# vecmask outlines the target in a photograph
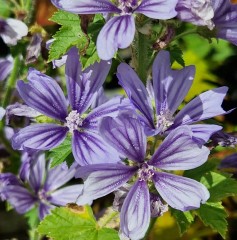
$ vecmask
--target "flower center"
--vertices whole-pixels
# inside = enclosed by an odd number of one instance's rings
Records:
[[[39,190],[38,195],[39,200],[42,201],[47,201],[47,194],[44,189],[40,189],[42,190]]]
[[[139,181],[151,181],[152,179],[153,174],[154,176],[154,167],[151,166],[146,163],[143,163],[140,167],[140,169],[138,171],[138,175]]]
[[[73,133],[73,131],[78,129],[78,127],[82,126],[83,120],[83,119],[80,115],[76,110],[74,110],[69,113],[69,114],[66,118],[66,125],[69,129],[69,132],[72,133]]]
[[[137,6],[138,5],[138,1],[136,0],[118,0],[118,2],[119,6],[118,6],[122,11],[121,15],[127,15],[132,14],[134,10]]]
[[[165,110],[167,111],[160,111],[160,113],[161,114],[157,115],[156,120],[156,128],[161,130],[159,131],[162,133],[164,133],[173,123],[174,118],[169,110]]]

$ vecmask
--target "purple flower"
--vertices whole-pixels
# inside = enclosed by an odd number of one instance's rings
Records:
[[[234,169],[236,173],[237,165],[237,153],[233,153],[235,154],[232,154],[223,159],[218,167],[220,169]]]
[[[26,64],[33,63],[37,60],[40,54],[41,50],[41,44],[43,39],[42,38],[41,34],[37,33],[35,34],[33,34],[31,41],[27,48],[26,63]]]
[[[200,147],[192,138],[193,134],[187,126],[180,127],[170,133],[156,151],[152,157],[146,156],[146,137],[140,121],[131,117],[122,115],[116,118],[106,117],[101,121],[100,132],[104,139],[112,146],[118,150],[121,155],[125,157],[130,166],[120,163],[100,164],[90,165],[79,168],[76,177],[84,178],[84,187],[82,193],[77,200],[79,204],[86,203],[106,195],[118,189],[127,183],[132,184],[131,180],[136,181],[133,185],[126,196],[121,209],[120,220],[120,228],[123,234],[132,239],[139,239],[143,238],[148,228],[151,215],[154,216],[164,210],[164,205],[160,204],[160,211],[153,205],[159,205],[158,196],[154,189],[156,189],[161,197],[173,208],[184,211],[200,207],[200,202],[204,203],[209,197],[209,193],[203,185],[194,180],[159,170],[160,169],[167,171],[174,170],[184,170],[196,168],[204,163],[208,159],[209,150],[203,146]],[[152,196],[152,207],[150,204]],[[149,192],[151,189],[151,197]],[[154,193],[157,198],[154,198]]]
[[[218,38],[224,39],[236,45],[237,45],[237,5],[231,4],[230,0],[212,0],[212,2],[215,13],[213,20],[215,27],[216,34]]]
[[[100,89],[110,69],[110,62],[102,61],[91,66],[83,72],[80,63],[77,49],[74,48],[69,51],[66,66],[66,81],[68,96],[68,101],[66,99],[61,89],[55,80],[33,69],[30,70],[28,76],[29,84],[22,81],[18,81],[17,86],[19,92],[26,104],[41,113],[51,118],[55,119],[58,123],[33,124],[19,131],[12,139],[12,144],[14,149],[20,149],[29,148],[43,150],[48,150],[61,144],[68,133],[72,136],[72,151],[76,161],[81,165],[105,162],[115,162],[119,161],[119,156],[116,151],[106,143],[98,133],[98,121],[105,116],[117,116],[122,101],[122,97],[116,97],[97,107],[87,114],[90,107],[97,95],[98,90]],[[68,114],[68,102],[70,103],[70,109]]]
[[[76,169],[73,165],[69,170],[65,165],[60,165],[50,170],[46,165],[44,154],[37,155],[39,156],[34,155],[34,159],[29,159],[28,166],[25,170],[25,175],[29,178],[26,177],[26,182],[23,182],[11,174],[0,174],[0,186],[3,185],[0,189],[0,193],[2,198],[6,200],[15,208],[17,212],[21,214],[25,213],[35,206],[36,203],[39,213],[39,218],[42,219],[46,216],[55,205],[63,206],[71,202],[75,202],[78,196],[82,190],[82,185],[80,184],[59,188],[75,176]],[[29,186],[28,188],[25,186]]]
[[[116,5],[108,0],[73,0],[69,1],[65,0],[51,0],[54,5],[58,8],[74,13],[79,14],[95,14],[99,13],[108,14],[116,14],[117,16],[112,17],[105,25],[100,32],[97,41],[97,49],[99,57],[104,60],[108,60],[112,58],[117,50],[119,48],[123,49],[128,47],[132,43],[135,33],[135,21],[133,15],[135,13],[140,13],[145,15],[148,17],[156,19],[169,19],[175,17],[176,13],[175,8],[177,0],[145,0],[139,1],[140,3],[136,0],[118,0]]]
[[[212,20],[214,16],[214,10],[212,4],[212,0],[179,0],[176,7],[177,15],[177,17],[183,21],[192,23],[199,26],[208,26],[209,30],[214,28],[214,24]]]
[[[8,106],[6,109],[6,124],[8,125],[12,116],[19,116],[26,117],[32,119],[41,115],[42,114],[36,111],[32,108],[26,105],[21,104],[17,102],[15,104],[9,105]]]
[[[221,129],[222,127],[216,125],[202,124],[189,125],[218,115],[227,113],[222,109],[221,105],[227,91],[227,87],[222,87],[207,91],[201,94],[190,102],[181,110],[175,115],[176,112],[190,88],[194,78],[195,70],[194,66],[189,66],[179,70],[172,70],[170,67],[170,61],[169,52],[165,51],[160,51],[154,62],[152,71],[153,75],[153,85],[150,83],[147,90],[132,68],[125,63],[119,64],[117,75],[119,79],[119,82],[126,92],[128,97],[138,113],[138,117],[144,125],[146,134],[151,135],[162,134],[183,125],[187,125],[192,131],[196,140],[202,144],[207,141],[212,134],[213,133]],[[155,106],[152,105],[154,101]]]
[[[2,81],[6,79],[8,77],[11,72],[13,68],[13,59],[11,55],[9,55],[5,58],[0,58],[0,81]]]
[[[9,18],[5,20],[0,18],[0,36],[7,45],[16,45],[18,40],[27,35],[28,31],[28,27],[22,22],[18,20],[10,18]]]
[[[226,133],[222,131],[219,131],[215,133],[211,136],[212,144],[212,146],[216,147],[216,146],[220,145],[218,146],[229,147],[235,147],[237,144],[237,137],[233,134],[235,133]]]
[[[177,17],[184,21],[193,23],[195,25],[207,26],[211,30],[213,30],[214,35],[218,38],[224,39],[236,45],[237,45],[237,5],[232,4],[230,0],[197,0],[193,1],[189,0],[179,0],[179,1],[176,7],[176,10],[178,13]]]

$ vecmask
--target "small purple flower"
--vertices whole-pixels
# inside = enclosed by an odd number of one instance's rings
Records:
[[[179,0],[176,7],[177,15],[177,17],[183,21],[192,23],[195,25],[208,26],[209,30],[214,28],[214,24],[212,20],[214,16],[214,10],[212,4],[212,0]]]
[[[136,0],[118,0],[116,5],[111,2],[112,1],[106,0],[70,0],[72,1],[64,0],[51,0],[54,5],[58,8],[74,13],[79,14],[95,14],[99,13],[108,14],[117,14],[109,20],[101,30],[97,39],[97,49],[99,57],[104,60],[108,60],[112,58],[117,50],[119,48],[123,49],[128,47],[132,43],[135,33],[135,22],[133,14],[138,13],[144,14],[148,17],[156,19],[168,19],[172,18],[176,16],[175,5],[176,7],[177,0],[144,0],[140,1]]]
[[[5,20],[0,18],[0,36],[7,45],[16,45],[18,40],[27,35],[28,31],[28,27],[21,21],[15,19],[9,18]]]
[[[12,144],[14,149],[20,149],[29,148],[41,150],[48,150],[61,144],[68,133],[72,136],[72,151],[76,161],[81,165],[105,162],[116,162],[120,159],[117,151],[104,142],[102,138],[98,133],[98,121],[105,116],[117,116],[121,106],[122,97],[116,97],[97,107],[88,113],[89,109],[96,97],[98,92],[102,85],[110,69],[110,62],[102,61],[91,66],[83,72],[79,60],[77,48],[73,48],[69,51],[66,66],[66,81],[68,96],[68,101],[66,99],[61,89],[55,80],[33,69],[30,70],[28,76],[29,84],[22,81],[18,81],[17,86],[19,92],[26,104],[41,113],[51,118],[55,119],[57,123],[33,124],[19,131],[12,139]],[[70,108],[68,113],[68,102],[70,103]]]
[[[211,145],[215,147],[219,145],[219,146],[226,147],[235,147],[237,144],[237,137],[233,134],[235,133],[226,133],[222,131],[217,131],[219,132],[214,133],[211,137],[212,144]]]
[[[41,44],[43,39],[42,38],[41,34],[37,33],[35,34],[33,34],[31,41],[27,48],[26,63],[26,64],[33,63],[37,60],[40,54],[41,50]]]
[[[71,202],[75,202],[78,196],[82,190],[82,185],[80,184],[59,188],[73,178],[77,169],[73,165],[69,170],[64,164],[56,167],[50,170],[46,165],[44,154],[41,154],[37,156],[34,153],[34,159],[28,157],[29,163],[27,161],[28,167],[24,168],[25,183],[13,175],[8,173],[4,174],[0,174],[0,192],[2,200],[6,200],[15,208],[18,213],[22,214],[28,211],[36,205],[37,205],[39,213],[39,218],[42,219],[48,214],[49,214],[50,210],[56,206],[63,206]],[[29,186],[28,188],[25,186]]]
[[[4,58],[0,58],[0,81],[2,81],[6,79],[9,75],[11,72],[13,68],[13,59],[11,55],[8,55],[8,56]]]
[[[32,119],[41,115],[42,114],[38,112],[32,108],[26,105],[21,104],[17,102],[15,104],[9,105],[6,109],[6,124],[8,125],[12,116],[19,116],[26,117]]]
[[[132,68],[128,65],[124,63],[119,65],[117,75],[120,84],[126,92],[137,113],[139,118],[144,126],[146,134],[149,135],[163,134],[182,125],[187,125],[192,131],[196,140],[202,144],[207,141],[212,134],[222,128],[221,126],[206,124],[201,124],[189,125],[218,115],[227,113],[222,109],[221,105],[227,91],[227,87],[222,87],[207,91],[201,94],[190,102],[181,110],[176,115],[176,112],[190,88],[194,78],[195,70],[194,66],[189,66],[179,70],[172,70],[170,67],[170,61],[169,52],[165,51],[160,51],[153,64],[153,84],[149,83],[148,86],[148,91]],[[155,106],[152,105],[154,101]]]
[[[230,155],[223,159],[218,167],[220,169],[234,169],[236,173],[237,165],[237,153],[233,153],[235,154]]]
[[[177,17],[184,21],[193,23],[195,25],[207,26],[211,30],[213,30],[213,37],[214,35],[218,38],[224,39],[236,45],[237,45],[237,5],[232,4],[230,0],[197,0],[193,1],[189,0],[179,0],[179,1],[176,7],[176,10],[178,13]]]
[[[195,168],[203,164],[208,159],[209,151],[205,146],[199,146],[192,138],[193,134],[187,126],[181,126],[170,133],[156,151],[153,156],[146,156],[146,137],[140,121],[131,117],[122,115],[116,118],[106,117],[101,121],[100,132],[104,139],[120,153],[126,160],[129,166],[121,163],[100,164],[90,165],[79,168],[76,177],[84,178],[84,187],[82,193],[79,197],[77,203],[81,204],[86,203],[106,195],[117,190],[128,182],[132,185],[123,201],[120,217],[120,228],[122,233],[126,236],[134,240],[143,238],[148,228],[151,216],[158,215],[166,210],[164,206],[154,189],[156,189],[161,197],[173,208],[183,211],[197,208],[209,198],[209,193],[205,187],[197,181],[184,177],[161,171],[161,169],[166,171],[177,170],[186,170]]]

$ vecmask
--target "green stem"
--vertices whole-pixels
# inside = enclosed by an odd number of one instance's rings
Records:
[[[29,231],[29,234],[30,240],[41,240],[41,237],[37,231],[37,229],[33,229]]]
[[[197,32],[197,28],[188,30],[187,31],[180,34],[173,38],[172,42],[176,41],[181,38],[187,35],[194,34],[199,34]]]
[[[147,67],[148,59],[148,37],[145,35],[139,32],[138,31],[137,44],[137,69],[136,69],[139,76],[141,80],[145,83],[146,83],[147,79],[148,71]]]
[[[7,82],[6,88],[6,92],[3,100],[3,104],[2,105],[4,109],[9,103],[11,99],[12,92],[15,87],[15,85],[20,69],[20,67],[21,61],[19,56],[16,56],[14,60],[14,64],[13,69],[9,78]]]

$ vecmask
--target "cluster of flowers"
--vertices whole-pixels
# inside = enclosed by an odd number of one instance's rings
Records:
[[[65,69],[66,77],[67,97],[65,97],[63,91],[54,79],[34,69],[29,70],[27,83],[21,80],[17,81],[17,90],[27,106],[18,104],[6,108],[6,115],[18,112],[27,117],[44,115],[51,118],[48,122],[31,124],[15,133],[11,139],[13,148],[22,151],[22,166],[18,177],[8,173],[0,173],[0,198],[8,201],[20,213],[25,213],[37,203],[40,219],[47,215],[53,207],[75,201],[79,205],[90,204],[94,200],[116,191],[114,205],[120,212],[120,231],[122,236],[134,239],[143,238],[149,226],[150,218],[162,215],[167,209],[166,203],[173,208],[183,211],[199,208],[201,203],[205,203],[209,197],[209,193],[205,186],[194,180],[175,174],[171,171],[193,169],[207,161],[210,151],[205,145],[212,135],[222,129],[219,125],[197,123],[215,116],[228,113],[222,109],[221,104],[227,92],[227,87],[221,87],[204,92],[184,106],[181,110],[178,110],[193,83],[195,72],[195,66],[187,66],[180,70],[172,70],[170,66],[170,57],[167,51],[160,51],[154,61],[152,69],[152,78],[145,87],[134,70],[127,63],[122,63],[118,66],[117,75],[120,84],[127,94],[127,98],[119,96],[108,99],[104,94],[102,86],[110,70],[112,57],[118,48],[127,48],[133,40],[135,32],[134,14],[140,13],[154,19],[168,19],[176,16],[182,20],[198,25],[203,25],[216,32],[216,36],[237,44],[237,6],[225,0],[213,1],[196,0],[198,1],[178,0],[161,1],[157,0],[120,0],[112,2],[107,0],[52,0],[53,4],[64,10],[81,14],[90,14],[103,13],[108,20],[98,36],[97,43],[98,54],[102,60],[83,70],[79,58],[78,49],[72,48],[68,51]],[[51,169],[46,164],[44,152],[62,144],[68,135],[72,142],[72,152],[76,162],[69,168],[64,164]],[[19,34],[15,31],[10,43],[8,38],[11,27],[11,21],[0,20],[0,35],[7,44],[15,44],[15,40],[27,34],[21,30]],[[56,190],[74,177],[82,178],[85,182]],[[12,68],[11,61],[7,59],[4,68],[4,79]],[[147,145],[147,137],[154,137],[154,146]],[[164,139],[157,149],[157,138]]]

